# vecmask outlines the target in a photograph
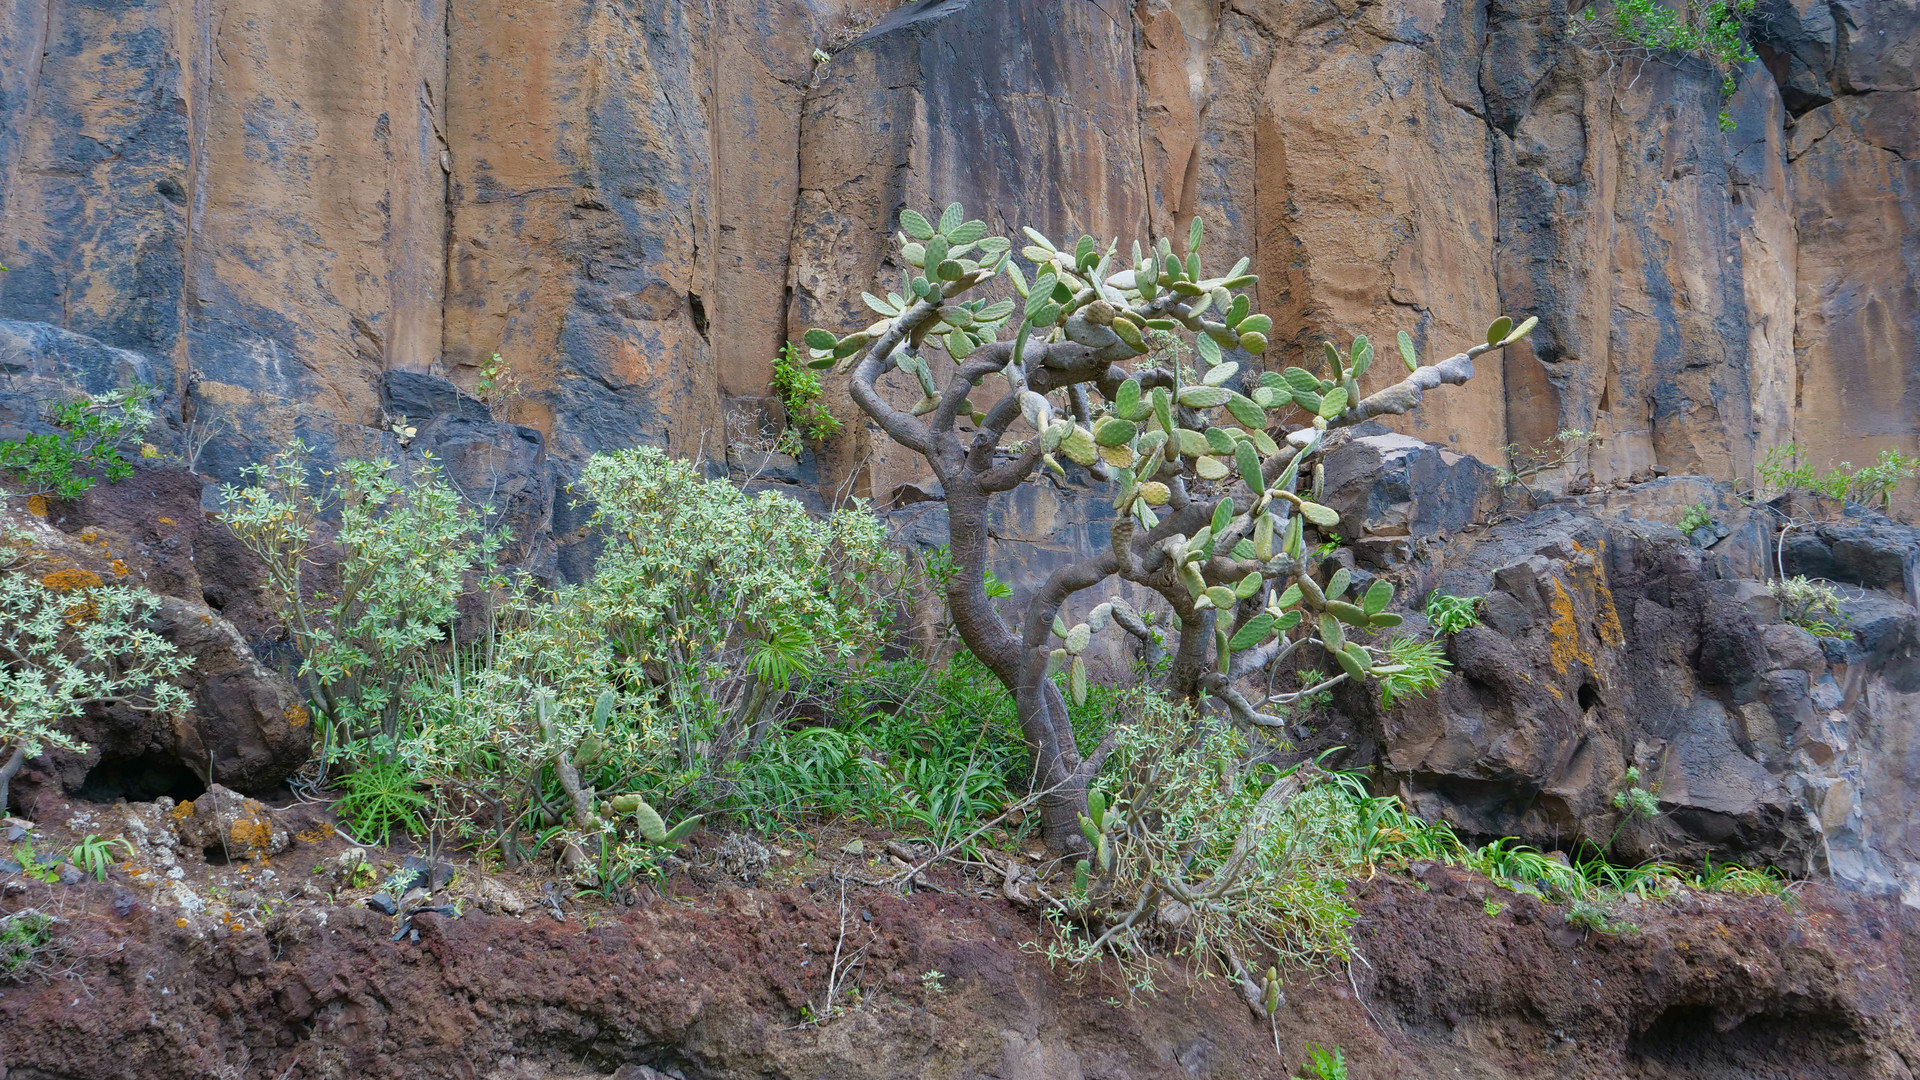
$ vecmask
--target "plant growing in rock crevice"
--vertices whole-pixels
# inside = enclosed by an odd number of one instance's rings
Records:
[[[1241,725],[1281,729],[1286,721],[1264,710],[1347,679],[1434,680],[1438,674],[1399,663],[1373,635],[1400,620],[1385,610],[1393,592],[1384,581],[1351,598],[1347,570],[1327,571],[1303,532],[1336,525],[1336,513],[1316,500],[1322,476],[1315,459],[1330,430],[1416,408],[1426,391],[1472,377],[1472,358],[1523,337],[1532,327],[1497,319],[1484,342],[1435,365],[1421,366],[1406,335],[1398,343],[1407,378],[1364,398],[1359,383],[1375,356],[1364,337],[1343,352],[1327,342],[1323,371],[1245,372],[1226,350],[1265,353],[1272,320],[1251,310],[1246,258],[1218,277],[1202,272],[1202,223],[1195,218],[1182,256],[1166,238],[1123,259],[1088,235],[1065,247],[1028,228],[1030,276],[1012,260],[1011,243],[953,203],[935,223],[908,209],[900,215],[901,292],[864,299],[881,319],[844,337],[816,327],[805,336],[815,364],[851,373],[851,397],[895,441],[923,457],[946,491],[956,571],[945,594],[961,638],[1013,694],[1035,767],[1045,837],[1056,848],[1081,848],[1087,786],[1112,743],[1084,757],[1076,748],[1066,699],[1086,693],[1085,651],[1093,634],[1112,624],[1138,640],[1148,659],[1158,661],[1163,643],[1144,618],[1118,596],[1094,607],[1087,621],[1069,627],[1059,615],[1071,597],[1119,579],[1157,593],[1174,613],[1173,644],[1163,681],[1172,698],[1189,703],[1218,702]],[[1057,569],[1010,627],[984,591],[990,503],[1045,468],[1064,478],[1061,454],[1112,486],[1115,517],[1110,548]],[[1339,672],[1324,683],[1255,704],[1234,687],[1238,678],[1309,646],[1325,651]],[[917,380],[924,397],[909,410],[892,405],[876,384],[896,368]],[[1190,340],[1201,369],[1148,357],[1155,332]],[[1018,297],[973,298],[976,289],[1005,276]],[[1033,433],[1016,455],[1003,444],[1023,418]],[[997,401],[974,406],[990,376],[1005,382]],[[925,354],[945,350],[955,366],[938,374]],[[1049,677],[1065,673],[1066,694]]]

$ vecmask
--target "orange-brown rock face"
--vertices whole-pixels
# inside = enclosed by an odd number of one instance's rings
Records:
[[[887,238],[898,209],[962,200],[997,227],[1149,240],[1204,214],[1216,245],[1252,256],[1277,345],[1265,363],[1294,363],[1321,340],[1408,333],[1429,359],[1459,350],[1498,312],[1540,315],[1536,335],[1406,422],[1408,431],[1495,460],[1577,428],[1597,439],[1548,485],[1684,470],[1747,477],[1767,448],[1797,438],[1817,466],[1920,446],[1920,254],[1912,249],[1920,6],[1773,0],[1753,31],[1764,62],[1740,73],[1722,132],[1719,76],[1700,60],[1611,58],[1567,24],[1557,0],[1236,1],[1194,0],[514,0],[351,0],[319,6],[245,0],[116,5],[0,1],[0,263],[0,318],[54,326],[151,357],[179,418],[215,435],[200,465],[222,479],[298,434],[328,456],[395,451],[388,372],[428,372],[472,390],[496,351],[525,388],[499,411],[541,432],[554,471],[591,451],[645,442],[724,461],[730,412],[754,426],[781,418],[767,384],[775,351],[809,325],[860,326],[859,293],[892,280]],[[918,469],[855,422],[793,480],[883,496]]]

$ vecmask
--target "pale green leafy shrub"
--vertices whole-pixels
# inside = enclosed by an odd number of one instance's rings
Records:
[[[1849,620],[1842,607],[1842,598],[1838,590],[1829,584],[1799,575],[1768,582],[1769,591],[1779,603],[1782,620],[1807,630],[1817,637],[1851,637],[1845,627]]]
[[[149,626],[161,598],[134,587],[101,585],[91,574],[71,575],[94,583],[58,590],[17,569],[0,571],[0,690],[0,778],[0,807],[4,806],[7,784],[21,763],[51,747],[84,752],[84,743],[60,729],[61,722],[76,716],[89,704],[110,703],[180,713],[191,705],[187,695],[174,681],[192,662]]]
[[[355,741],[379,737],[389,754],[396,736],[401,692],[416,663],[438,647],[450,643],[459,597],[490,569],[501,540],[483,527],[480,512],[448,484],[431,457],[409,468],[384,460],[346,462],[324,476],[325,486],[313,484],[307,447],[296,440],[289,450],[246,470],[256,483],[244,488],[223,487],[223,522],[263,563],[303,664],[332,755]],[[329,541],[339,557],[335,576],[316,573]],[[322,520],[335,518],[330,537],[323,535]]]

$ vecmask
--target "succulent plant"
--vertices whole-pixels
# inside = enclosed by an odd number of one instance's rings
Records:
[[[1258,371],[1259,359],[1274,353],[1272,318],[1254,311],[1248,258],[1217,274],[1202,265],[1204,225],[1196,215],[1179,254],[1167,236],[1120,256],[1118,241],[1057,243],[1036,229],[1024,228],[1024,271],[1009,242],[954,203],[934,220],[908,209],[899,214],[900,291],[862,297],[878,321],[844,335],[816,327],[805,334],[811,365],[851,375],[851,396],[894,440],[923,456],[947,491],[954,557],[965,571],[950,578],[948,600],[961,636],[1017,697],[1023,730],[1040,763],[1043,827],[1051,845],[1100,850],[1102,816],[1088,812],[1087,782],[1097,761],[1077,754],[1065,699],[1048,676],[1065,673],[1066,696],[1083,703],[1088,691],[1087,654],[1094,636],[1111,624],[1156,650],[1158,638],[1120,596],[1098,605],[1085,622],[1069,625],[1058,613],[1070,596],[1118,577],[1164,596],[1177,619],[1179,637],[1166,687],[1178,698],[1219,702],[1236,722],[1281,729],[1285,722],[1234,688],[1239,677],[1311,643],[1325,650],[1341,672],[1312,691],[1345,679],[1388,679],[1407,671],[1373,635],[1400,623],[1385,581],[1351,597],[1347,570],[1326,571],[1304,533],[1332,530],[1339,515],[1321,501],[1324,478],[1317,457],[1330,430],[1417,407],[1427,391],[1470,379],[1475,357],[1525,338],[1537,320],[1495,319],[1484,341],[1439,363],[1422,366],[1406,333],[1396,338],[1406,377],[1368,395],[1361,384],[1376,355],[1365,336],[1342,348],[1325,341],[1312,359]],[[1060,571],[1033,597],[1018,628],[1007,626],[982,590],[988,502],[1044,468],[1064,479],[1063,457],[1112,487],[1112,546]],[[922,396],[910,409],[895,408],[876,388],[878,378],[896,368],[912,376]],[[1154,355],[1161,333],[1189,342],[1199,370]],[[1010,427],[1023,420],[1035,433],[1017,455],[1001,449]],[[1013,294],[989,299],[979,292],[1004,280]],[[928,357],[936,351],[950,358],[940,374]],[[983,410],[991,380],[1005,384]]]

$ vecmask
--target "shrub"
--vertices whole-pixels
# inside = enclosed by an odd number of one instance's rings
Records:
[[[1221,710],[1245,728],[1285,729],[1286,719],[1273,713],[1325,688],[1303,686],[1255,704],[1234,686],[1241,677],[1308,646],[1325,654],[1335,682],[1407,673],[1380,634],[1398,623],[1387,582],[1348,597],[1349,572],[1327,567],[1305,530],[1330,531],[1338,516],[1318,500],[1321,471],[1314,461],[1328,430],[1415,408],[1427,390],[1470,378],[1473,358],[1519,339],[1534,325],[1497,319],[1484,342],[1438,365],[1421,367],[1407,334],[1397,342],[1408,377],[1367,397],[1359,386],[1375,355],[1365,338],[1344,351],[1327,342],[1318,374],[1301,367],[1256,374],[1226,353],[1263,354],[1273,321],[1251,311],[1246,258],[1217,278],[1201,271],[1202,223],[1195,217],[1180,258],[1167,238],[1124,259],[1089,235],[1063,246],[1028,228],[1030,275],[1011,259],[1013,245],[953,204],[934,223],[909,209],[900,215],[901,292],[864,298],[880,321],[843,336],[816,327],[805,335],[814,364],[849,372],[852,399],[895,441],[923,457],[946,491],[954,564],[945,595],[960,636],[1013,694],[1037,775],[1046,840],[1057,848],[1078,848],[1087,790],[1106,752],[1079,753],[1067,701],[1084,702],[1089,686],[1084,654],[1093,635],[1111,626],[1132,637],[1157,672],[1162,634],[1119,597],[1095,605],[1086,623],[1068,624],[1059,614],[1071,597],[1122,578],[1159,595],[1173,612],[1171,660],[1155,679],[1174,701]],[[1111,548],[1057,569],[1010,627],[985,591],[990,503],[1043,468],[1065,479],[1063,455],[1096,480],[1111,480],[1115,518]],[[876,387],[896,367],[917,381],[925,397],[908,411],[893,407]],[[1005,380],[1005,393],[983,412],[969,396],[989,378]],[[967,295],[1004,277],[1015,295],[992,299]],[[925,354],[942,349],[955,365],[937,377]],[[1021,419],[1034,434],[1016,446],[1002,446]],[[1110,498],[1085,486],[1067,489],[1078,499]],[[1065,692],[1047,676],[1064,674]]]
[[[245,488],[224,486],[222,522],[264,563],[281,613],[304,660],[301,670],[320,709],[327,746],[322,758],[361,753],[350,744],[378,738],[372,753],[389,756],[397,739],[401,690],[417,663],[437,646],[450,643],[459,598],[479,575],[491,569],[500,540],[482,527],[479,512],[448,484],[430,456],[411,469],[383,460],[345,462],[330,474],[324,493],[311,484],[308,450],[297,439],[288,450],[246,470],[256,483]],[[313,572],[328,549],[321,534],[321,520],[337,516],[330,547],[338,553],[336,581]]]
[[[50,747],[84,752],[85,744],[60,730],[59,724],[95,702],[180,713],[190,706],[186,693],[172,681],[192,663],[147,625],[162,601],[150,592],[132,587],[103,585],[92,574],[60,576],[58,572],[38,581],[18,569],[0,570],[0,640],[6,646],[0,663],[0,753],[9,753],[0,769],[0,809],[4,809],[10,782],[27,760]]]
[[[1739,68],[1759,60],[1745,36],[1745,23],[1756,7],[1757,0],[1685,0],[1674,6],[1655,0],[1599,0],[1579,12],[1575,26],[1605,46],[1659,53],[1682,52],[1708,61],[1722,76],[1722,98],[1730,97],[1735,89],[1735,75]],[[1730,132],[1736,124],[1724,106],[1718,115],[1720,129]]]
[[[775,493],[747,494],[725,481],[706,481],[689,465],[648,448],[590,459],[577,486],[597,507],[592,523],[607,544],[589,581],[546,591],[520,581],[500,590],[483,640],[415,660],[400,698],[400,754],[432,792],[432,814],[452,833],[497,842],[509,862],[529,854],[552,829],[575,870],[597,875],[587,854],[612,834],[646,838],[643,815],[725,803],[743,760],[752,759],[799,697],[853,679],[884,642],[902,564],[873,514],[855,505],[818,521],[795,502]]]
[[[128,390],[85,397],[52,408],[48,419],[58,432],[0,441],[0,468],[16,475],[23,495],[47,495],[67,499],[79,498],[96,482],[87,470],[101,469],[111,483],[132,476],[132,468],[120,451],[139,439],[155,418],[147,403],[153,392],[149,387],[136,387]]]
[[[1455,597],[1437,590],[1429,595],[1423,612],[1435,635],[1451,635],[1480,624],[1479,612],[1484,603],[1484,597]]]
[[[820,401],[823,389],[819,376],[802,362],[802,357],[793,343],[785,343],[777,354],[773,366],[772,388],[782,401],[790,427],[808,440],[818,442],[839,434],[843,425]]]
[[[1769,448],[1757,470],[1763,489],[1776,493],[1805,491],[1837,499],[1848,499],[1868,505],[1877,505],[1883,510],[1890,508],[1892,492],[1902,483],[1920,474],[1920,459],[1891,450],[1882,450],[1874,465],[1856,469],[1850,462],[1843,462],[1831,469],[1823,472],[1804,460],[1798,443],[1790,443]]]
[[[1809,631],[1818,637],[1850,638],[1852,634],[1844,628],[1849,620],[1841,605],[1843,600],[1838,590],[1828,584],[1798,576],[1768,582],[1769,591],[1779,603],[1782,619]]]

